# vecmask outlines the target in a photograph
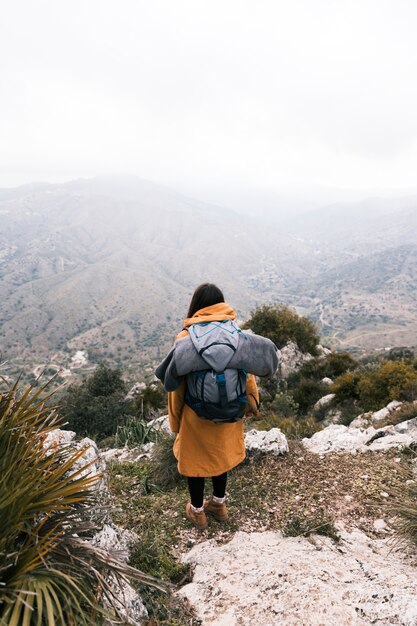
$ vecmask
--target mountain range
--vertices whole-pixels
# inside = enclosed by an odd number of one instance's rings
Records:
[[[189,198],[165,187],[135,178],[96,177],[59,184],[39,183],[0,191],[0,261],[2,309],[0,323],[0,341],[2,356],[12,370],[43,365],[66,367],[75,351],[86,350],[92,363],[102,359],[150,373],[156,360],[163,355],[182,326],[192,292],[197,284],[208,281],[218,284],[243,321],[261,303],[286,302],[316,320],[329,344],[345,348],[381,348],[391,345],[414,345],[417,326],[417,310],[414,289],[417,273],[417,197],[365,201],[316,209],[282,224]]]

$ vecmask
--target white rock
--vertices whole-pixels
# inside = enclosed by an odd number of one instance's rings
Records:
[[[323,346],[320,344],[319,343],[316,347],[317,352],[320,358],[321,357],[325,357],[331,354],[332,353],[331,349],[328,348]]]
[[[397,410],[401,407],[403,403],[398,401],[394,400],[386,406],[379,410],[375,412],[370,411],[359,415],[351,422],[350,426],[357,428],[365,428],[373,424],[383,420],[387,418],[391,413]]]
[[[88,361],[88,355],[87,351],[83,350],[79,350],[71,357],[71,362],[69,366],[70,369],[75,369],[79,368],[84,367],[87,365]]]
[[[415,626],[417,622],[416,569],[383,539],[371,540],[359,531],[349,533],[342,531],[340,543],[336,544],[326,537],[316,537],[314,543],[303,537],[285,537],[276,532],[252,533],[237,532],[229,543],[218,546],[215,539],[197,544],[183,560],[193,566],[193,581],[177,592],[189,601],[205,626],[231,626],[237,624],[242,626],[309,625],[365,626],[372,624],[382,624]]]
[[[249,431],[245,434],[245,444],[248,456],[257,456],[264,453],[269,453],[275,456],[289,452],[288,443],[286,437],[279,428],[273,428],[268,431],[259,431],[254,429]]]
[[[126,402],[132,400],[137,396],[143,391],[146,389],[146,384],[142,382],[136,382],[132,387],[127,394],[125,398]]]
[[[119,462],[134,462],[140,460],[150,459],[155,445],[152,441],[142,446],[131,448],[126,446],[122,448],[112,448],[101,452],[100,454],[101,458],[108,462],[116,461]]]
[[[317,411],[330,405],[334,397],[335,399],[335,395],[336,394],[332,393],[324,396],[319,399],[314,405],[313,410]]]
[[[320,382],[322,383],[320,384],[331,386],[333,384],[333,380],[332,379],[328,377],[324,377]]]
[[[385,451],[392,448],[401,449],[417,442],[417,418],[412,419],[394,426],[390,425],[383,428],[377,429],[371,426],[365,429],[360,428],[348,427],[341,425],[331,425],[321,431],[317,432],[310,438],[304,438],[302,441],[303,445],[311,452],[318,454],[335,453],[351,453],[371,451]]]
[[[376,422],[381,421],[389,416],[392,412],[397,410],[401,407],[403,403],[399,401],[395,401],[390,402],[387,406],[373,413],[372,412],[371,421]]]
[[[101,530],[95,535],[91,541],[92,544],[106,550],[114,551],[118,553],[125,562],[128,559],[130,550],[139,539],[138,535],[134,532],[130,530],[121,528],[111,523],[109,524],[105,524]]]
[[[389,531],[389,529],[384,519],[380,518],[374,521],[373,526],[376,531],[380,533],[385,533]]]
[[[141,626],[148,615],[147,611],[139,595],[127,581],[122,579],[117,580],[113,575],[110,580],[116,598],[115,605],[121,617],[134,626]],[[127,562],[130,550],[139,538],[133,531],[126,530],[111,524],[106,524],[100,532],[95,535],[91,542],[93,545],[115,554],[122,562]]]
[[[105,464],[100,457],[96,443],[91,439],[87,437],[77,442],[76,439],[76,433],[72,431],[68,431],[56,429],[48,433],[43,443],[44,448],[53,450],[57,447],[69,447],[75,451],[84,449],[84,453],[77,461],[71,469],[71,473],[77,471],[83,467],[89,465],[85,470],[80,473],[81,477],[89,475],[93,476],[104,473],[105,468]],[[97,484],[97,488],[101,487],[101,482]]]
[[[353,428],[366,428],[370,426],[371,416],[372,416],[372,412],[368,412],[359,415],[350,423],[350,427]]]
[[[279,364],[277,372],[278,377],[285,380],[290,374],[300,369],[304,363],[309,361],[315,358],[311,355],[302,353],[295,342],[290,341],[288,344],[278,351]]]
[[[172,434],[171,428],[170,427],[168,415],[164,415],[164,416],[159,417],[148,422],[148,425],[153,427],[155,430]]]

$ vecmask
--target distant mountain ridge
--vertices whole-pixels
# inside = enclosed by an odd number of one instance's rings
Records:
[[[331,220],[330,209],[315,210],[283,227],[189,198],[167,188],[135,178],[96,177],[59,184],[36,184],[0,191],[0,260],[2,309],[0,331],[1,356],[17,366],[50,362],[51,356],[64,366],[74,351],[87,349],[91,359],[149,367],[170,345],[183,320],[192,291],[198,283],[208,280],[218,283],[243,319],[258,305],[276,301],[291,303],[323,324],[323,330],[338,346],[381,347],[394,330],[405,331],[396,336],[409,343],[417,328],[414,291],[417,232],[417,202],[410,200],[393,210],[373,211],[358,224],[358,205],[351,212],[343,206]],[[377,307],[377,294],[387,302],[375,326],[369,309]],[[353,338],[360,333],[367,339],[357,341]],[[400,316],[398,308],[407,312]]]

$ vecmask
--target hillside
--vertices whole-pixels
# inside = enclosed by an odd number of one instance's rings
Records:
[[[417,318],[414,289],[416,270],[417,230],[417,199],[375,200],[317,209],[282,225],[189,198],[164,187],[136,178],[99,177],[60,184],[39,183],[0,191],[0,260],[2,308],[0,334],[2,359],[8,361],[10,373],[44,366],[50,369],[68,368],[76,351],[88,350],[87,368],[102,359],[150,373],[155,359],[165,352],[182,323],[192,291],[198,283],[208,280],[219,284],[243,320],[255,306],[269,302],[286,302],[319,322],[329,342],[343,347],[376,348],[399,344],[415,344]]]
[[[315,291],[320,294],[313,317],[321,324],[322,332],[337,346],[345,348],[355,346],[367,349],[377,346],[414,345],[416,341],[416,322],[417,300],[415,289],[417,278],[417,245],[410,244],[391,248],[361,257],[357,260],[324,272],[316,281]]]
[[[211,280],[221,285],[243,317],[259,302],[271,299],[276,291],[289,291],[293,277],[306,274],[307,255],[299,243],[233,212],[188,199],[162,187],[136,179],[93,179],[77,181],[62,185],[28,186],[0,195],[2,300],[1,341],[3,356],[16,362],[48,362],[52,351],[58,351],[55,361],[64,364],[72,350],[87,349],[92,360],[106,358],[121,362],[133,362],[145,364],[165,351],[180,328],[193,289],[200,281]]]

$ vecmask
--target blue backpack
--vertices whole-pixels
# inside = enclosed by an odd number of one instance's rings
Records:
[[[194,324],[187,329],[193,344],[198,353],[207,364],[207,369],[191,372],[186,375],[186,387],[185,401],[201,418],[210,420],[217,423],[225,423],[236,422],[242,419],[245,413],[248,402],[246,394],[246,384],[247,374],[244,370],[227,367],[235,352],[240,339],[242,332],[231,320],[219,321]]]

